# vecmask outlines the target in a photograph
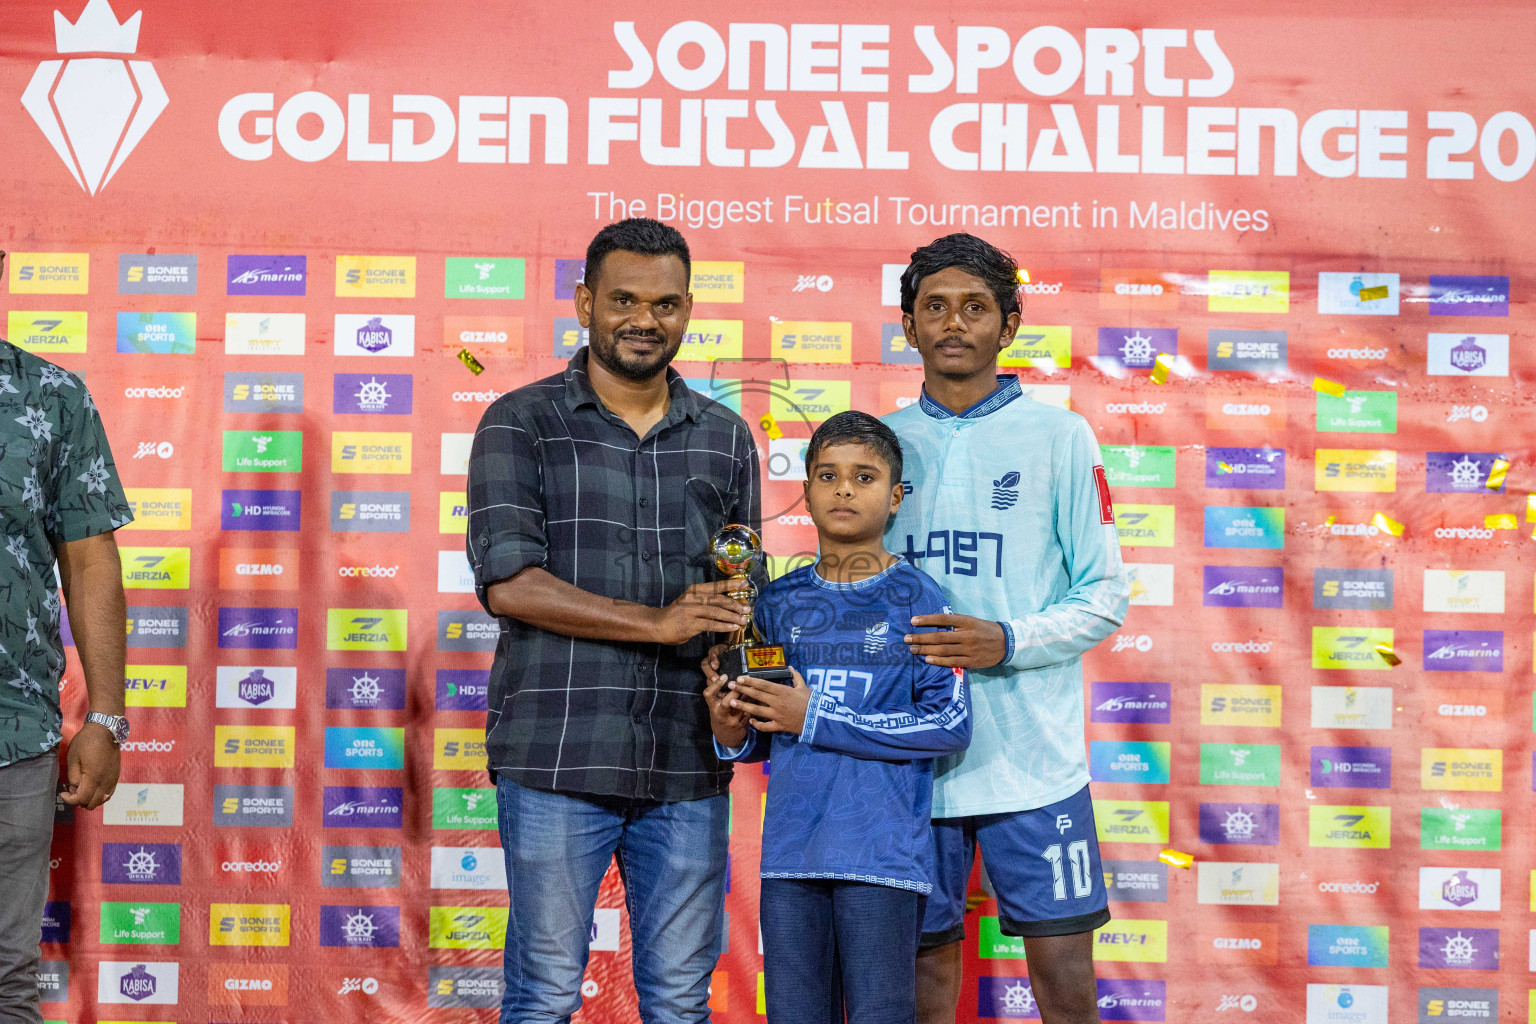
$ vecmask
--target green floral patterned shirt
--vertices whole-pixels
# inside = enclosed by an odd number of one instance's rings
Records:
[[[52,751],[62,739],[58,684],[66,662],[60,632],[62,606],[54,565],[59,545],[117,529],[134,519],[121,486],[99,413],[80,378],[0,339],[0,517],[3,521],[4,549],[0,554],[0,766]]]

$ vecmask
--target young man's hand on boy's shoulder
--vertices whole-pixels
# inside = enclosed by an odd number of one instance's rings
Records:
[[[763,733],[784,732],[799,735],[803,730],[811,692],[799,672],[791,667],[792,685],[760,681],[748,676],[741,676],[728,684],[734,695],[729,703],[751,717],[752,727]]]
[[[912,653],[933,665],[974,669],[988,668],[1001,664],[1007,653],[1007,639],[1002,626],[998,622],[957,614],[931,614],[915,616],[911,620],[914,627],[939,627],[940,631],[907,634],[904,639]]]

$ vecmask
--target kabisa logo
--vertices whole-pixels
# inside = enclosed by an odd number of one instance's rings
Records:
[[[356,343],[359,348],[369,352],[379,352],[388,348],[392,342],[393,334],[391,329],[383,325],[381,317],[371,317],[360,327],[356,331]]]
[[[1018,487],[1020,480],[1020,473],[1016,471],[1011,471],[994,481],[991,502],[991,507],[995,510],[1003,511],[1012,508],[1018,499]]]
[[[99,57],[41,61],[20,100],[78,184],[93,197],[114,175],[170,101],[150,61]],[[62,11],[54,11],[56,53],[60,55],[83,53],[133,54],[137,51],[141,11],[120,24],[108,0],[90,0],[76,22],[70,23]]]
[[[1509,372],[1509,336],[1504,334],[1429,333],[1426,360],[1426,368],[1429,375],[1456,376],[1507,376]]]

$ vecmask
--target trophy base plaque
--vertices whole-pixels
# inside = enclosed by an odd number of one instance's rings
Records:
[[[728,648],[722,652],[719,659],[721,672],[729,679],[745,676],[777,683],[788,684],[792,683],[792,675],[786,660],[783,647],[776,645],[736,645]]]

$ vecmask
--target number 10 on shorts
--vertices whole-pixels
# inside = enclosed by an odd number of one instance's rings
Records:
[[[1080,899],[1092,895],[1093,885],[1087,840],[1078,840],[1067,844],[1065,861],[1070,865],[1074,898]],[[1054,900],[1062,901],[1067,899],[1065,871],[1062,844],[1056,843],[1046,848],[1041,856],[1051,864],[1053,879]]]

